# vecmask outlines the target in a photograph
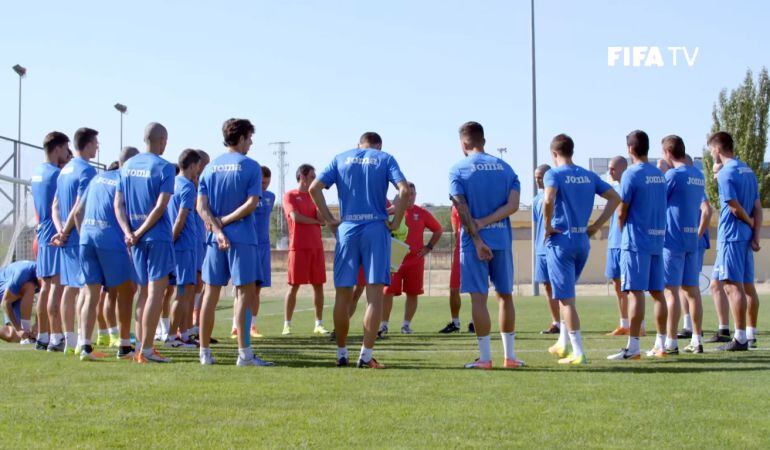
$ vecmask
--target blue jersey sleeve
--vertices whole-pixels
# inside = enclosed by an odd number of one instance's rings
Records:
[[[210,171],[207,167],[199,179],[198,190],[198,196],[208,196],[208,179]]]
[[[736,199],[737,195],[734,188],[731,177],[732,173],[728,173],[728,170],[723,169],[718,176],[718,186],[719,192],[725,202]]]
[[[180,201],[179,210],[183,209],[194,210],[195,206],[195,192],[194,185],[191,183],[185,185],[182,189],[180,193]]]
[[[7,290],[15,296],[19,296],[22,286],[27,282],[36,280],[35,266],[31,264],[18,267],[18,262],[14,268]]]
[[[261,184],[262,186],[262,174],[260,165],[258,163],[254,163],[255,170],[250,175],[247,186],[247,196],[254,196],[261,197],[262,195]]]
[[[508,170],[511,178],[509,189],[512,191],[520,192],[520,181],[517,175],[510,166],[508,166]]]
[[[596,194],[601,195],[608,190],[613,188],[611,185],[600,178],[596,173],[590,172],[594,180],[595,192]]]
[[[321,173],[318,178],[322,182],[323,182],[326,188],[328,189],[338,181],[337,178],[338,171],[337,170],[337,162],[335,157],[331,162]]]
[[[77,192],[77,197],[83,199],[85,195],[86,188],[87,188],[92,178],[96,175],[96,170],[90,166],[82,171],[80,177],[78,181]]]
[[[391,184],[396,185],[401,182],[406,180],[405,176],[403,175],[397,162],[393,156],[389,155],[388,158],[388,179]]]
[[[449,175],[449,183],[450,195],[453,196],[461,195],[465,196],[466,194],[459,172],[458,168],[451,168]]]
[[[559,185],[558,180],[556,175],[554,171],[549,170],[544,174],[543,183],[544,181],[544,186],[547,187],[556,188],[558,191]]]
[[[620,194],[622,202],[628,204],[632,202],[634,195],[635,188],[631,173],[625,172],[621,178],[620,188]]]
[[[174,193],[175,171],[174,167],[170,164],[165,164],[162,170],[161,175],[160,193],[167,193],[172,194]]]
[[[667,199],[670,199],[671,195],[676,189],[676,179],[674,170],[667,170],[664,175],[667,185],[666,190],[667,196],[666,194]]]

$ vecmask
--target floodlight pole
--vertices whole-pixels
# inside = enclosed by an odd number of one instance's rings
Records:
[[[14,147],[14,157],[13,174],[14,178],[19,179],[21,167],[20,162],[21,134],[22,100],[22,79],[26,76],[27,69],[18,64],[12,67],[13,69],[19,77],[18,102],[18,118],[17,141]],[[13,216],[14,224],[16,224],[19,216],[19,211],[20,189],[18,183],[14,183],[13,196]]]

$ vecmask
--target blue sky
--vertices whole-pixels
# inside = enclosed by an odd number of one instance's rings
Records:
[[[19,62],[30,71],[24,82],[22,140],[40,144],[45,133],[56,128],[70,135],[81,125],[99,129],[103,162],[115,159],[119,145],[119,114],[111,106],[118,101],[128,106],[123,143],[141,146],[142,129],[149,121],[161,121],[171,132],[166,157],[174,162],[184,147],[202,148],[215,155],[221,151],[221,122],[230,117],[248,117],[258,127],[250,157],[275,169],[276,161],[268,142],[288,140],[290,176],[301,162],[324,167],[336,153],[353,147],[362,131],[380,131],[387,151],[395,155],[407,177],[418,185],[418,202],[447,203],[447,171],[461,156],[455,130],[466,120],[477,120],[486,127],[488,150],[507,146],[506,158],[522,179],[524,203],[531,199],[531,123],[528,1],[398,1],[378,2],[356,1],[251,1],[15,2],[4,5],[0,26],[0,135],[15,137],[17,124],[17,77],[10,67]],[[673,132],[683,137],[691,153],[699,153],[711,124],[710,110],[720,88],[737,86],[748,67],[757,71],[768,62],[770,3],[759,1],[592,1],[538,0],[536,5],[539,162],[549,162],[548,143],[553,135],[565,131],[576,140],[576,162],[587,165],[589,157],[625,153],[624,135],[638,127],[649,132],[657,155],[660,138]],[[607,67],[608,46],[658,46],[663,52],[665,68]],[[700,47],[695,66],[671,66],[668,46]],[[41,155],[32,154],[25,159],[25,170],[37,163]]]

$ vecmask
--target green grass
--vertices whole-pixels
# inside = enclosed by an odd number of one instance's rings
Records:
[[[760,336],[760,350],[739,354],[719,354],[709,344],[706,355],[686,355],[662,361],[645,360],[626,363],[608,363],[603,357],[625,345],[625,339],[603,336],[616,322],[614,300],[601,297],[578,299],[590,365],[583,367],[562,367],[545,351],[554,339],[537,333],[549,320],[542,298],[517,298],[517,351],[529,366],[520,370],[467,371],[460,367],[477,356],[474,337],[466,333],[445,336],[435,333],[449,318],[445,298],[423,298],[413,326],[417,333],[411,336],[394,335],[376,346],[375,355],[389,367],[383,371],[334,368],[335,346],[326,339],[311,336],[312,318],[309,299],[301,299],[293,323],[294,337],[280,337],[282,304],[278,298],[264,299],[259,324],[267,338],[256,342],[257,353],[278,363],[274,368],[236,368],[234,343],[227,338],[232,309],[226,301],[220,306],[216,334],[223,342],[212,349],[220,364],[204,368],[197,364],[197,351],[163,352],[174,357],[174,364],[144,366],[117,360],[82,363],[75,358],[38,352],[7,344],[0,345],[0,448],[63,447],[179,447],[501,447],[765,448],[770,440],[770,355],[765,334]],[[711,298],[705,298],[707,333],[715,322]],[[391,328],[398,330],[404,303],[396,300]],[[499,334],[493,334],[493,355],[499,365],[502,361]],[[359,331],[349,343],[353,360],[361,340]],[[766,331],[770,326],[765,314],[759,328]],[[642,339],[644,348],[652,346],[653,336]],[[353,322],[360,331],[361,308]],[[469,303],[465,300],[463,318],[467,321]],[[331,309],[326,310],[327,326],[331,327]]]

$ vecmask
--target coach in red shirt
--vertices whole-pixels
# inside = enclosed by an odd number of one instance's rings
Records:
[[[299,184],[297,189],[286,192],[283,197],[283,206],[289,229],[288,278],[289,287],[285,299],[285,321],[282,335],[291,335],[291,321],[296,303],[297,291],[302,284],[311,284],[314,292],[315,321],[314,334],[323,335],[330,334],[323,326],[322,320],[324,300],[323,285],[326,281],[326,275],[323,246],[321,238],[321,228],[324,224],[320,219],[315,205],[308,191],[310,185],[316,177],[314,167],[308,164],[301,164],[297,170],[296,177]]]
[[[391,284],[385,288],[385,292],[383,308],[383,321],[380,327],[380,336],[387,334],[387,323],[392,309],[393,297],[401,295],[402,292],[406,294],[406,301],[404,319],[401,330],[401,334],[412,334],[411,321],[417,309],[418,296],[423,293],[424,257],[431,252],[434,246],[439,240],[443,232],[441,225],[429,211],[415,204],[416,196],[416,189],[414,183],[409,183],[409,193],[406,199],[407,207],[404,218],[408,231],[406,241],[410,249],[409,253],[404,259],[398,271],[391,275]],[[424,244],[424,232],[426,228],[433,232],[429,244]]]

